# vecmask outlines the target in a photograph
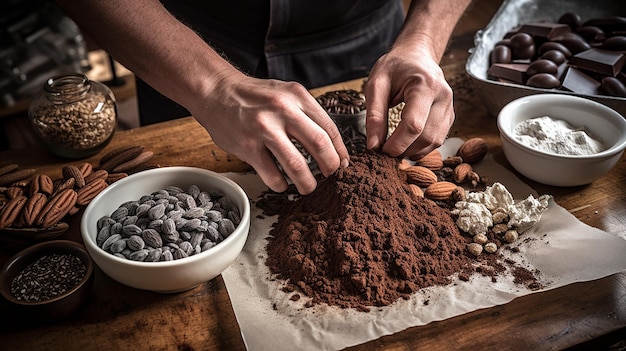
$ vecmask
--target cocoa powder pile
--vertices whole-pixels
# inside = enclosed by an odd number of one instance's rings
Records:
[[[398,160],[372,151],[352,157],[350,167],[340,170],[319,184],[314,192],[280,209],[278,220],[271,232],[267,247],[268,257],[266,262],[271,272],[287,282],[284,291],[299,291],[311,298],[310,304],[324,303],[367,311],[371,306],[387,306],[400,298],[407,299],[418,290],[430,286],[448,284],[452,275],[468,269],[475,261],[464,248],[471,239],[460,233],[449,212],[429,200],[411,195],[404,174],[398,170]]]

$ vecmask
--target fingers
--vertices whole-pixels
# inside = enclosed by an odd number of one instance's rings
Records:
[[[296,119],[296,124],[287,126],[287,130],[288,134],[297,139],[316,161],[319,168],[323,175],[327,177],[340,167],[344,168],[348,166],[349,162],[349,154],[341,135],[336,125],[317,101],[307,92],[305,92],[306,96],[303,100],[303,115]]]
[[[387,81],[380,80],[376,82],[371,81],[365,86],[366,103],[367,110],[366,115],[366,121],[367,149],[378,149],[387,138],[388,122],[389,100],[389,95],[390,87]]]
[[[402,112],[402,119],[392,134],[383,146],[383,152],[395,157],[400,156],[422,156],[443,144],[454,119],[454,111],[451,103],[445,96],[440,96],[434,99],[434,100],[423,92],[413,96],[419,98],[407,99]]]

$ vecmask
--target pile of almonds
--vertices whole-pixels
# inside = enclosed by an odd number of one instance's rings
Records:
[[[465,197],[465,184],[474,189],[487,183],[486,177],[480,175],[473,169],[472,164],[476,163],[483,159],[489,150],[483,138],[472,138],[465,141],[458,149],[456,155],[443,159],[438,149],[434,150],[422,158],[409,161],[405,159],[400,163],[400,167],[406,174],[410,189],[417,196],[422,196],[437,202],[442,203],[453,201],[462,201]]]
[[[9,228],[38,228],[47,229],[54,228],[65,216],[75,214],[83,207],[88,205],[92,199],[110,184],[140,170],[157,167],[159,166],[146,164],[153,156],[153,151],[144,150],[144,146],[128,146],[118,148],[111,151],[103,156],[96,167],[87,162],[77,165],[68,164],[62,167],[62,177],[54,179],[31,168],[21,168],[16,164],[10,164],[0,167],[0,229]]]

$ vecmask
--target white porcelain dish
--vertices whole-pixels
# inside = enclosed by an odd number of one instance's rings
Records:
[[[563,94],[538,94],[519,98],[504,106],[498,115],[497,120],[503,150],[508,161],[518,172],[532,180],[548,185],[565,187],[589,184],[609,172],[621,157],[626,147],[626,120],[621,114],[610,108],[592,100],[580,97]],[[524,120],[545,116],[565,121],[575,127],[584,128],[590,136],[604,143],[607,149],[601,152],[590,155],[561,155],[554,153],[539,151],[523,144],[514,137],[513,132],[516,126]]]
[[[172,293],[188,290],[215,277],[232,264],[240,253],[247,239],[250,223],[250,204],[247,195],[239,185],[223,175],[204,169],[189,167],[165,167],[139,172],[113,183],[92,200],[85,210],[81,220],[81,234],[86,248],[98,267],[111,278],[123,284],[139,289],[165,293]],[[110,214],[126,201],[138,200],[142,195],[146,195],[173,185],[186,189],[194,183],[202,190],[216,189],[234,201],[240,212],[241,221],[233,233],[215,246],[201,253],[184,258],[161,262],[139,262],[117,257],[96,246],[97,219]]]

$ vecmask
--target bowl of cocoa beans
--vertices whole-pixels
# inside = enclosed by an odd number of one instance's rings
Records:
[[[250,225],[250,206],[249,199],[243,189],[235,182],[224,175],[209,170],[192,167],[164,167],[136,173],[118,181],[108,187],[92,200],[85,210],[81,219],[81,234],[85,245],[96,265],[108,276],[120,283],[134,288],[162,293],[176,293],[191,289],[216,277],[237,259],[246,241]]]
[[[83,245],[74,241],[64,240],[52,240],[33,245],[17,253],[7,261],[0,272],[0,294],[10,307],[10,315],[5,317],[25,322],[29,324],[38,323],[47,323],[67,318],[78,311],[89,298],[93,286],[94,266],[90,256]]]

